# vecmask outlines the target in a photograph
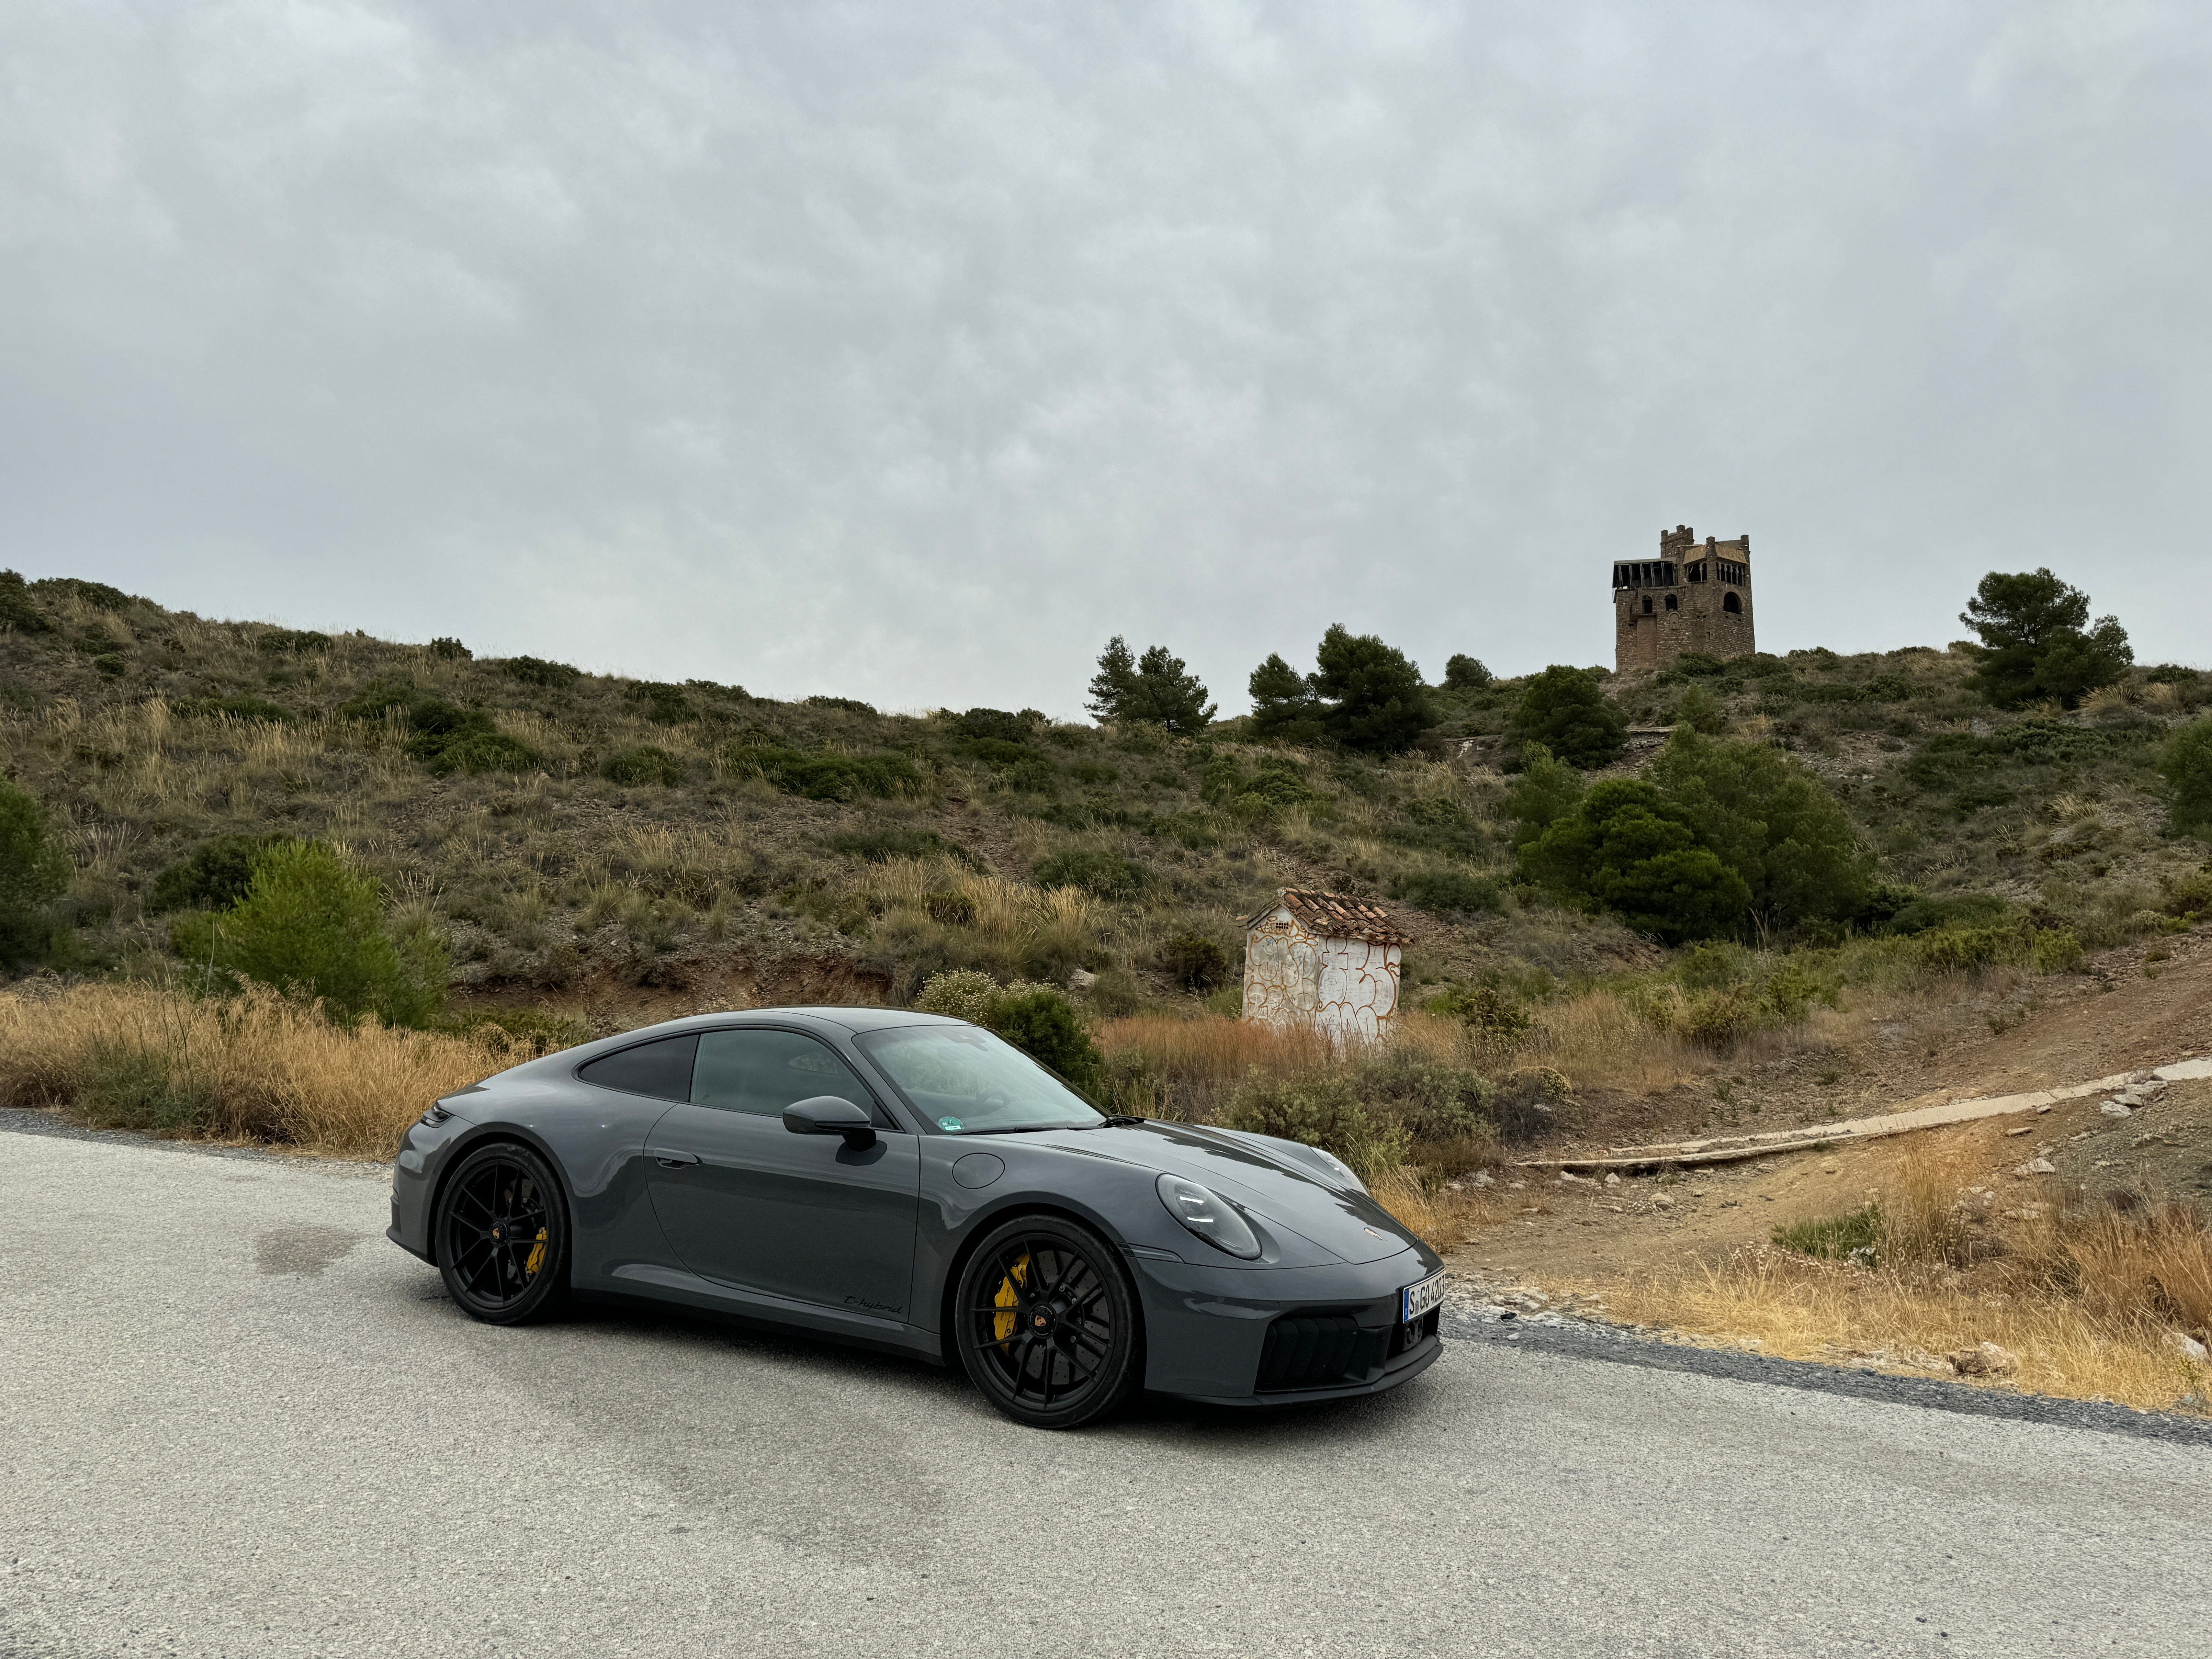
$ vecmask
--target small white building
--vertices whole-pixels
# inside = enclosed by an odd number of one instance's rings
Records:
[[[1283,888],[1274,905],[1248,919],[1243,1018],[1275,1026],[1314,1025],[1340,1042],[1374,1040],[1386,1034],[1398,1006],[1402,950],[1412,937],[1382,907],[1340,895]]]

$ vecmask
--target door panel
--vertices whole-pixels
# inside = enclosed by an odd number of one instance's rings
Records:
[[[794,1099],[833,1093],[878,1110],[871,1095],[834,1054],[811,1036],[756,1029],[703,1033],[692,1103],[673,1105],[650,1131],[645,1164],[653,1207],[676,1257],[691,1272],[734,1287],[880,1317],[906,1320],[917,1212],[920,1160],[915,1136],[879,1130],[875,1146],[854,1150],[838,1136],[797,1135],[782,1127],[781,1109]]]

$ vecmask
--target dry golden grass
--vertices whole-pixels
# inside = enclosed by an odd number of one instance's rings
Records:
[[[1326,1036],[1307,1028],[1280,1030],[1253,1021],[1216,1017],[1183,1018],[1163,1015],[1136,1015],[1105,1023],[1096,1033],[1099,1047],[1109,1057],[1124,1053],[1140,1055],[1152,1073],[1178,1082],[1232,1084],[1255,1070],[1266,1076],[1294,1076],[1329,1065],[1337,1058]]]
[[[1576,1089],[1597,1087],[1644,1094],[1664,1092],[1711,1069],[1714,1059],[1672,1032],[1655,1030],[1620,997],[1602,990],[1574,994],[1536,1009],[1528,1040],[1516,1058],[1520,1065],[1547,1066],[1560,1072]]]
[[[2212,1338],[2212,1234],[2196,1205],[2153,1201],[2121,1210],[2087,1202],[2057,1206],[1999,1242],[1977,1235],[1960,1202],[1973,1166],[1966,1146],[1932,1142],[1915,1149],[1882,1201],[1878,1269],[1868,1270],[1764,1247],[1677,1276],[1648,1275],[1607,1291],[1615,1315],[1692,1334],[1758,1343],[1763,1352],[1784,1358],[1833,1358],[1839,1350],[1924,1367],[1990,1341],[2015,1357],[2018,1386],[2038,1393],[2111,1400],[2153,1409],[2212,1396],[2212,1366],[2186,1358],[2176,1337]]]
[[[1615,1316],[1685,1333],[1758,1344],[1761,1352],[1774,1357],[1823,1359],[1839,1354],[1885,1355],[1907,1364],[1994,1342],[2017,1359],[2016,1385],[2029,1391],[2077,1398],[2102,1398],[2146,1408],[2169,1408],[2187,1395],[2212,1395],[2212,1368],[2182,1358],[2154,1320],[2103,1313],[2090,1300],[2057,1293],[1990,1292],[1924,1279],[1908,1270],[1872,1273],[1768,1249],[1682,1277],[1653,1277],[1603,1287],[1607,1307]]]
[[[175,1127],[228,1139],[272,1140],[324,1154],[391,1158],[404,1129],[434,1099],[526,1058],[490,1030],[464,1036],[386,1029],[370,1023],[351,1030],[327,1020],[319,1010],[259,989],[234,1000],[200,999],[162,986],[138,983],[76,987],[45,995],[20,993],[0,997],[0,1099],[11,1105],[54,1107],[94,1124],[149,1127],[163,1120],[162,1102],[174,1103]]]

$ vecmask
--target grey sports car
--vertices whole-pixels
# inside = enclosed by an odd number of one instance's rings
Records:
[[[1269,1405],[1383,1391],[1415,1376],[1437,1358],[1441,1261],[1370,1197],[1352,1170],[1326,1152],[1261,1134],[1103,1115],[1060,1079],[989,1032],[957,1020],[882,1008],[813,1007],[704,1016],[667,1023],[524,1063],[439,1101],[408,1132],[395,1165],[390,1238],[440,1269],[453,1301],[478,1320],[517,1324],[546,1316],[569,1297],[646,1299],[959,1364],[996,1407],[1027,1425],[1065,1428],[1092,1421],[1141,1389],[1229,1405]]]

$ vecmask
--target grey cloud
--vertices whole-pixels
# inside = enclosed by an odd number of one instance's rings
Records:
[[[2207,445],[2208,14],[2190,5],[989,7],[173,4],[11,6],[0,29],[0,532],[21,568],[94,574],[191,608],[545,653],[631,672],[736,679],[763,691],[1073,709],[1104,635],[1170,641],[1231,703],[1266,651],[1303,656],[1331,620],[1382,632],[1434,671],[1456,649],[1511,671],[1609,655],[1605,570],[1676,521],[1755,538],[1765,644],[1942,642],[1981,570],[2051,562],[2126,619],[2146,656],[2204,659],[2203,631],[2175,600],[2203,559],[2196,480]]]

